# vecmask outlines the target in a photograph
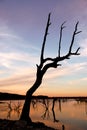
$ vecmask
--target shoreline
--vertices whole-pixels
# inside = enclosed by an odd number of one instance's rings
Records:
[[[87,99],[87,96],[57,96],[51,97],[44,95],[39,95],[35,96],[32,96],[32,99],[70,99],[83,100]],[[3,100],[3,101],[6,100],[25,100],[25,95],[14,94],[8,93],[4,93],[0,92],[0,101]]]
[[[45,124],[41,122],[37,122],[27,123],[26,121],[18,120],[12,120],[4,119],[0,119],[0,130],[10,130],[8,129],[13,130],[57,130],[53,128],[45,125]]]

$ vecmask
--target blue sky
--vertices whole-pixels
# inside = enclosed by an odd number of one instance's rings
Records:
[[[33,85],[35,79],[36,73],[36,64],[39,64],[39,60],[40,54],[44,33],[49,12],[51,12],[51,25],[49,29],[49,35],[47,36],[47,40],[45,50],[45,57],[56,57],[58,49],[58,43],[60,27],[63,22],[66,21],[65,26],[67,27],[63,31],[62,47],[61,52],[61,56],[67,53],[71,40],[75,25],[78,20],[79,22],[78,31],[81,29],[82,33],[77,35],[74,43],[73,50],[74,52],[79,46],[81,47],[80,51],[81,55],[79,56],[73,56],[70,60],[66,60],[62,62],[62,66],[56,69],[50,69],[44,77],[43,82],[40,87],[34,94],[40,94],[54,96],[79,96],[87,96],[87,1],[85,0],[54,0],[56,1],[50,0],[14,0],[0,0],[0,92],[9,92],[14,93],[25,94],[28,89]]]

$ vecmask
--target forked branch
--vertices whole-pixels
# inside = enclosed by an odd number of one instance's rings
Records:
[[[57,68],[57,66],[60,66],[59,62],[65,60],[65,59],[69,59],[71,55],[78,55],[81,53],[78,53],[80,48],[79,46],[75,52],[72,52],[72,48],[74,43],[75,37],[77,34],[81,33],[81,31],[77,31],[77,29],[79,22],[76,23],[75,28],[73,33],[71,42],[68,53],[66,55],[62,56],[60,55],[61,47],[62,33],[63,29],[65,28],[64,24],[66,23],[64,21],[62,25],[61,24],[60,32],[59,41],[58,52],[58,56],[54,58],[49,57],[45,58],[44,57],[44,52],[46,41],[46,40],[48,33],[49,26],[51,25],[50,18],[51,13],[49,13],[46,27],[45,32],[44,38],[41,51],[40,65],[38,66],[37,64],[37,68],[41,71],[42,71],[42,75],[44,75],[44,74],[48,69],[52,67]],[[50,63],[46,63],[46,62],[50,61]],[[45,63],[45,66],[44,64]]]
[[[83,31],[77,31],[77,29],[79,22],[77,22],[75,26],[75,30],[74,30],[72,38],[71,43],[69,50],[69,54],[71,53],[72,47],[74,43],[75,37],[75,35],[76,35],[82,32]],[[79,55],[78,54],[78,52],[80,48],[78,48],[75,54]]]

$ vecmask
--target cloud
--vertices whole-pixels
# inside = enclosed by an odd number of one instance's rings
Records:
[[[24,84],[28,83],[26,84],[30,83],[29,84],[33,82],[34,78],[34,71],[33,73],[31,72],[28,74],[16,75],[12,77],[1,79],[0,80],[0,87],[5,87],[3,86],[7,87],[9,86],[20,85]]]
[[[81,79],[82,81],[86,81],[87,83],[87,77]]]
[[[75,74],[79,72],[80,73],[85,72],[86,66],[87,66],[87,62],[83,62],[85,63],[79,63],[69,64],[71,65],[67,64],[66,67],[61,67],[57,69],[52,69],[46,74],[45,78],[51,80],[49,79],[54,79],[60,77],[66,76],[69,75],[69,76]]]
[[[18,93],[22,92],[24,95],[24,92],[28,90],[30,86],[31,87],[35,81],[36,71],[35,69],[29,68],[29,69],[25,67],[26,68],[19,68],[18,72],[17,74],[17,70],[14,75],[12,75],[7,78],[0,79],[0,90],[3,91],[16,92],[17,90],[17,94]],[[79,74],[79,75],[86,69],[86,65],[87,63],[85,62],[83,63],[78,64],[76,63],[71,65],[71,64],[69,65],[68,63],[67,67],[61,67],[57,69],[51,69],[46,73],[44,78],[46,82],[53,81],[55,80],[53,79],[59,79],[59,77],[63,78],[67,76],[69,76],[69,77],[74,74],[75,75]],[[79,79],[76,79],[73,77],[74,78],[69,80],[65,83],[68,85],[70,85],[68,86],[75,84],[73,85],[79,84],[79,81],[80,83],[82,79],[82,83],[85,81],[87,81],[87,78],[84,77]],[[57,85],[57,82],[56,83]]]
[[[27,62],[36,63],[37,59],[37,57],[31,55],[26,53],[24,53],[18,52],[20,53],[16,52],[6,52],[8,53],[4,52],[6,53],[2,52],[4,53],[1,52],[0,54],[1,64],[3,60],[10,61],[12,60],[21,61]]]
[[[18,75],[23,74],[25,75],[26,73],[30,73],[31,71],[35,71],[36,67],[36,63],[38,63],[38,58],[34,56],[28,55],[30,54],[20,53],[0,53],[0,68],[4,71],[3,75],[3,79],[5,77],[9,77],[10,75],[14,76],[12,75]],[[0,78],[2,78],[2,73],[0,73]]]
[[[85,77],[84,77],[77,79],[73,79],[69,81],[68,80],[68,85],[73,85],[73,87],[77,87],[76,86],[80,87],[80,86],[83,87],[85,86],[85,89],[87,89],[87,78]],[[81,89],[82,89],[83,88],[81,88]],[[85,90],[85,91],[86,91],[87,90]]]
[[[25,68],[19,68],[18,73],[16,71],[15,75],[12,76],[8,78],[2,79],[0,81],[0,86],[2,87],[3,86],[7,86],[14,85],[17,84],[15,85],[25,83],[27,82],[28,83],[29,82],[33,82],[35,78],[35,75],[36,71],[34,69],[30,68],[31,69]],[[63,69],[59,68],[58,70],[56,69],[52,69],[48,71],[50,72],[47,72],[46,76],[45,74],[45,79],[50,80],[50,79],[54,79],[60,77],[72,74],[73,73],[75,73],[81,70],[83,70],[83,69],[85,65],[85,63],[83,64],[79,64],[81,65],[76,64],[72,66],[66,67],[61,68]]]
[[[79,44],[81,47],[81,56],[85,56],[83,57],[87,56],[87,39],[82,39],[84,40],[81,40]]]
[[[32,42],[31,44],[29,40],[27,40],[21,36],[20,37],[20,33],[17,32],[17,29],[16,31],[14,30],[13,29],[8,23],[9,22],[4,22],[3,18],[2,21],[0,18],[0,45],[4,51],[4,47],[5,48],[9,50],[9,48],[11,52],[11,50],[14,51],[12,50],[19,51],[20,48],[20,52],[22,49],[22,51],[27,49],[28,50],[32,49],[34,53],[36,50],[36,52],[39,51],[38,47],[36,47]],[[5,51],[7,51],[6,49]]]
[[[20,37],[13,31],[11,29],[6,23],[4,23],[0,25],[0,66],[1,66],[5,67],[9,69],[18,70],[17,67],[18,66],[19,68],[20,63],[23,67],[24,64],[28,65],[27,68],[30,65],[38,63],[37,60],[38,62],[38,56],[37,58],[39,50],[38,47],[36,47],[29,43],[24,39]]]

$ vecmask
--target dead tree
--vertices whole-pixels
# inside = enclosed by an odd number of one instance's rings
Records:
[[[64,27],[65,22],[61,25],[60,32],[59,42],[58,47],[58,53],[56,57],[54,58],[49,57],[45,58],[44,57],[44,52],[46,41],[46,40],[48,33],[49,26],[51,25],[50,18],[51,13],[49,13],[46,27],[45,32],[45,33],[42,45],[40,60],[40,64],[39,65],[35,65],[37,66],[36,79],[32,87],[27,91],[25,100],[24,104],[20,118],[20,120],[25,120],[29,122],[31,122],[31,120],[29,116],[30,111],[30,107],[31,99],[33,94],[36,90],[41,84],[42,83],[42,79],[44,75],[49,68],[56,68],[62,64],[59,64],[59,62],[67,59],[70,59],[70,56],[75,55],[79,55],[79,51],[80,47],[74,52],[72,52],[72,48],[74,43],[75,36],[81,32],[82,31],[77,31],[77,29],[79,22],[76,23],[75,28],[73,33],[71,42],[69,48],[69,49],[66,55],[62,56],[61,55],[61,46],[62,32],[65,27],[65,25]]]

